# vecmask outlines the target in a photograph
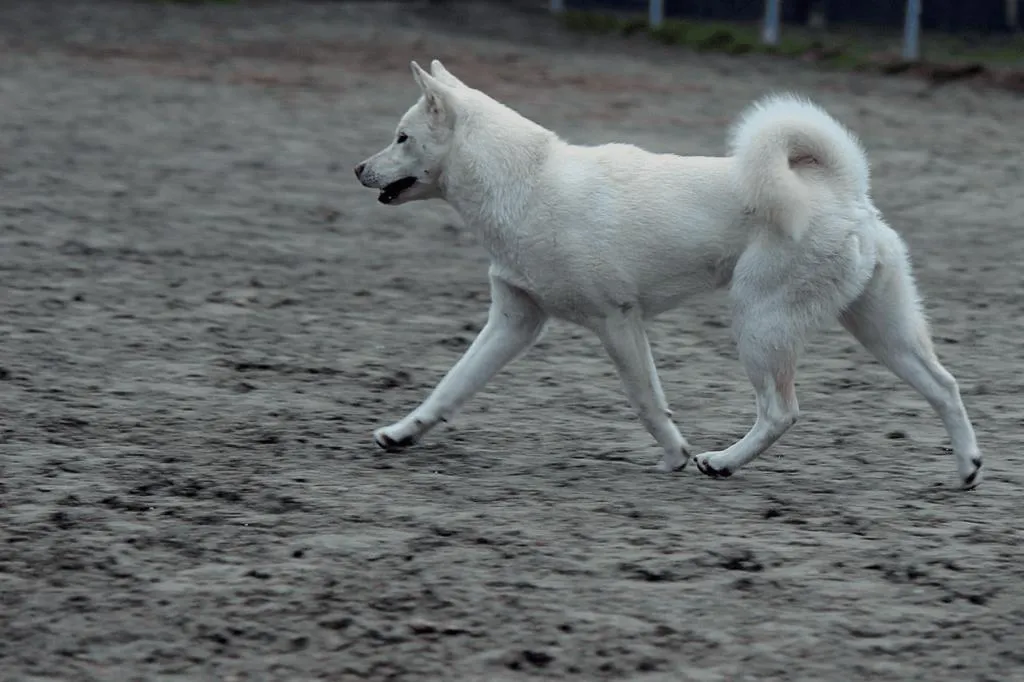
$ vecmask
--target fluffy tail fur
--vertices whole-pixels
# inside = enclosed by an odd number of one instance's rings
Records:
[[[823,110],[809,101],[792,95],[775,95],[755,103],[740,117],[730,136],[730,152],[735,160],[734,171],[740,192],[750,211],[795,240],[799,240],[809,227],[817,203],[828,193],[834,202],[851,200],[868,195],[869,167],[864,151],[855,136]]]

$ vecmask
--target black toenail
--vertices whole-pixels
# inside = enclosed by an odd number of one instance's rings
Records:
[[[970,461],[975,468],[973,472],[964,479],[964,486],[970,486],[974,484],[982,467],[982,457],[975,457]]]
[[[727,468],[716,469],[706,461],[702,461],[698,458],[696,461],[698,469],[703,473],[713,478],[727,478],[731,476],[733,472]]]
[[[416,440],[415,436],[408,436],[398,441],[397,441],[386,435],[382,434],[375,441],[377,445],[386,451],[391,452],[400,450],[415,444]]]
[[[731,476],[732,472],[730,469],[726,468],[717,469],[709,466],[709,469],[715,478],[727,478]]]

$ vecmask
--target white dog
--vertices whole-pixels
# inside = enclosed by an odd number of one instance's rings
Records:
[[[479,235],[490,255],[491,306],[488,321],[472,345],[421,405],[397,423],[374,432],[375,443],[388,451],[410,446],[452,415],[502,368],[532,345],[550,317],[568,320],[596,332],[613,361],[642,423],[665,452],[657,468],[669,472],[686,466],[691,448],[671,419],[645,331],[645,322],[699,292],[728,287],[731,297],[739,356],[756,393],[757,420],[742,439],[721,452],[706,452],[693,458],[701,473],[726,478],[766,450],[796,422],[799,410],[793,382],[799,353],[808,333],[835,318],[884,364],[924,396],[942,420],[952,440],[961,488],[974,488],[981,480],[982,459],[955,380],[935,356],[903,241],[884,221],[869,197],[869,171],[864,152],[855,137],[815,104],[790,96],[769,97],[746,110],[732,132],[730,157],[688,157],[651,153],[630,145],[575,146],[456,78],[435,59],[429,73],[411,63],[422,97],[403,115],[391,144],[354,169],[362,185],[380,190],[379,202],[392,205],[432,198],[444,198]]]

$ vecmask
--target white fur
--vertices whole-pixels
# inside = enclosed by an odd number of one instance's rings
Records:
[[[816,105],[792,96],[775,96],[751,106],[733,130],[729,157],[688,157],[651,153],[630,145],[574,146],[451,75],[436,59],[430,73],[411,65],[423,95],[402,118],[393,143],[355,169],[364,186],[380,188],[404,178],[416,183],[390,203],[437,197],[445,199],[480,236],[491,257],[491,308],[488,322],[472,345],[423,403],[402,420],[375,433],[376,444],[391,450],[410,445],[449,418],[503,367],[532,345],[550,317],[568,320],[595,331],[612,359],[643,424],[665,452],[658,468],[667,472],[687,465],[690,447],[674,424],[658,378],[645,331],[645,321],[675,307],[696,293],[729,287],[738,353],[756,392],[757,417],[748,434],[725,450],[696,456],[697,468],[709,475],[726,477],[761,454],[798,419],[794,380],[797,357],[808,334],[836,317],[882,362],[921,393],[938,412],[952,439],[961,485],[967,489],[981,482],[981,457],[955,381],[935,358],[903,241],[883,220],[868,196],[868,163],[856,138]]]
[[[773,96],[765,99],[748,108],[732,131],[729,143],[730,152],[735,160],[735,171],[740,192],[747,200],[748,208],[753,209],[767,222],[775,225],[794,239],[799,239],[814,219],[815,206],[827,200],[829,194],[839,198],[866,197],[869,191],[869,169],[864,151],[854,136],[824,111],[809,101],[791,96]]]

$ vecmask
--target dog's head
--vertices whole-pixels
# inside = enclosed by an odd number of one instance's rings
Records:
[[[381,203],[394,205],[441,196],[439,181],[452,139],[456,116],[455,105],[460,90],[466,87],[446,70],[439,61],[433,60],[429,74],[414,61],[411,65],[413,75],[422,92],[422,96],[405,114],[400,121],[392,141],[388,146],[355,167],[355,175],[364,186],[381,190],[378,199]]]

